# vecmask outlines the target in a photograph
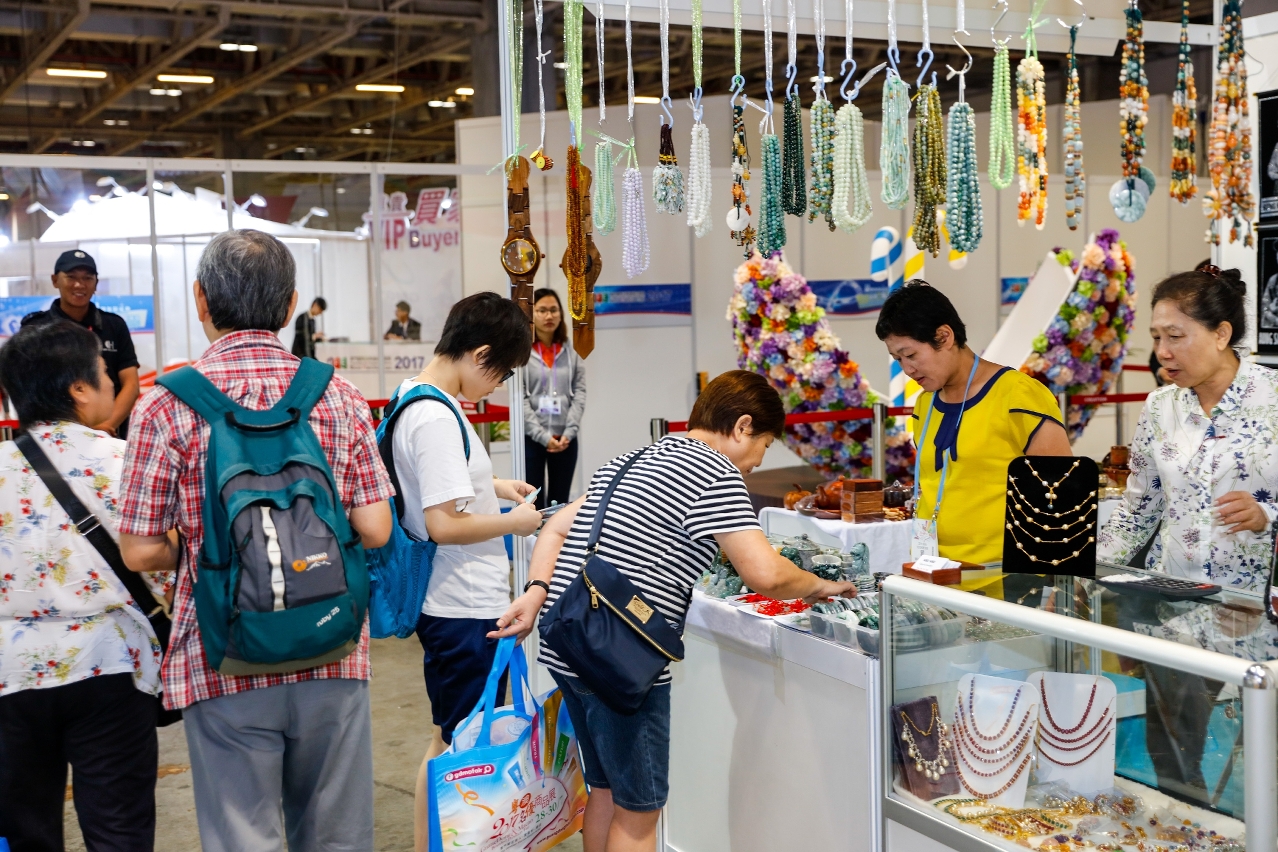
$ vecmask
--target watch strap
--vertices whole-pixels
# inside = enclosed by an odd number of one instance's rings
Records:
[[[549,584],[542,580],[534,579],[525,584],[523,592],[527,593],[532,586],[537,586],[545,590],[548,596],[551,590]]]

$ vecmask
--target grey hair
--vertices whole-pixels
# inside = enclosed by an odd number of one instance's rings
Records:
[[[256,230],[244,229],[224,232],[213,238],[203,251],[197,265],[195,275],[204,292],[213,326],[220,330],[264,330],[275,332],[287,325],[289,308],[296,286],[296,267],[294,259],[285,245],[273,236]]]

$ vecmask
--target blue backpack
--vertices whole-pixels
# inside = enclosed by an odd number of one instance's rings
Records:
[[[414,634],[426,595],[438,544],[434,542],[417,540],[404,529],[402,522],[406,508],[395,467],[393,449],[395,428],[400,415],[413,403],[430,400],[446,405],[456,418],[461,432],[466,460],[470,455],[469,437],[462,415],[437,388],[423,383],[410,389],[401,397],[398,393],[389,402],[376,434],[380,454],[395,489],[391,536],[387,544],[368,553],[371,593],[369,607],[370,634],[375,638],[406,638]]]
[[[328,387],[334,367],[304,358],[286,393],[270,410],[248,410],[228,398],[197,370],[187,366],[156,380],[207,421],[210,427],[202,513],[204,532],[194,589],[198,625],[209,665],[223,675],[238,676],[298,671],[338,661],[357,648],[368,603],[369,587],[364,551],[348,520],[326,455],[307,418]]]

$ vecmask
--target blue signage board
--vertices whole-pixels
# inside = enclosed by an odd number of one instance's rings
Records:
[[[817,298],[818,305],[826,310],[827,314],[837,316],[855,316],[879,311],[886,299],[889,291],[889,281],[878,282],[868,279],[845,279],[843,280],[809,280],[808,283]]]
[[[94,297],[94,303],[102,310],[120,315],[126,322],[131,333],[154,333],[154,308],[152,295],[116,295],[102,294]],[[10,336],[16,333],[24,316],[33,312],[47,310],[57,296],[46,295],[42,296],[21,296],[0,298],[0,336]]]
[[[691,315],[691,285],[675,283],[650,285],[598,285],[594,288],[595,314],[601,316],[632,314]]]
[[[1030,279],[1027,277],[1005,277],[1001,279],[1001,302],[1003,306],[1008,306],[1016,304],[1027,289]]]

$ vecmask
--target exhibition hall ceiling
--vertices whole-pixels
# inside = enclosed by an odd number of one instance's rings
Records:
[[[0,0],[0,152],[343,160],[454,161],[454,120],[499,111],[497,0],[14,0]],[[634,23],[636,94],[660,95],[659,29],[655,23]],[[732,32],[707,28],[704,53],[706,93],[727,92],[733,61]],[[562,106],[562,70],[551,66],[562,58],[562,6],[547,0],[543,50],[554,51],[545,68],[550,110]],[[1083,101],[1117,97],[1118,55],[1079,62]],[[626,87],[622,22],[606,23],[605,85],[610,102],[624,102]],[[691,90],[691,38],[687,28],[671,28],[671,92]],[[1150,43],[1147,48],[1151,92],[1170,92],[1175,81],[1175,45]],[[968,79],[968,96],[980,110],[988,101],[992,50],[974,48],[975,66]],[[527,71],[523,99],[524,111],[537,111],[531,2],[525,4]],[[746,33],[743,71],[761,96],[763,52],[759,33]],[[586,19],[584,86],[587,105],[599,92],[591,16]],[[1063,56],[1045,54],[1049,102],[1061,102],[1064,93]],[[1141,0],[1147,20],[1179,21],[1182,0]],[[933,33],[937,69],[962,65],[965,56],[941,33]],[[857,40],[855,57],[864,70],[886,58],[884,42]],[[1195,48],[1203,103],[1209,94],[1210,47]],[[816,68],[813,38],[803,36],[799,60],[805,82]],[[881,77],[868,86],[859,102],[870,119],[877,118]],[[784,86],[785,32],[775,33],[777,95]],[[843,49],[841,32],[829,34],[827,74],[836,72]],[[1211,0],[1190,0],[1194,23],[1211,23]],[[916,45],[902,44],[903,65],[913,68]],[[800,15],[811,15],[811,3],[801,0]]]

